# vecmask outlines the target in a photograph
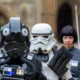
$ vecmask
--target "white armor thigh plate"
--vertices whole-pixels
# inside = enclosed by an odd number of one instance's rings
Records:
[[[49,58],[48,62],[44,63],[46,62],[42,62],[43,72],[43,73],[47,78],[47,80],[58,80],[59,79],[58,75],[49,68],[48,65],[47,65],[52,58],[54,56],[52,52],[49,54]]]

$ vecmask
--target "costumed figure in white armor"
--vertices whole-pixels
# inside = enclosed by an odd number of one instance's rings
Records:
[[[46,23],[41,23],[34,25],[32,29],[30,43],[31,41],[30,48],[30,52],[33,52],[42,63],[43,69],[42,69],[44,74],[47,78],[47,80],[59,80],[60,76],[62,80],[63,77],[65,80],[72,80],[72,77],[68,68],[69,67],[66,67],[68,63],[72,56],[65,48],[63,48],[58,51],[56,49],[54,52],[54,48],[53,48],[56,42],[56,41],[53,37],[54,35],[52,29],[50,25]],[[61,62],[61,58],[63,60],[62,57],[59,56],[58,54],[61,54],[59,53],[60,51],[62,56],[65,54],[62,54],[63,51],[63,53],[66,52],[69,54],[66,56],[71,56],[67,59],[67,63],[64,59],[65,62],[63,63],[66,63],[62,65],[63,61],[62,60],[62,64]],[[66,77],[66,74],[70,74],[68,75]],[[64,65],[64,68],[63,66]],[[63,67],[63,70],[62,68]]]

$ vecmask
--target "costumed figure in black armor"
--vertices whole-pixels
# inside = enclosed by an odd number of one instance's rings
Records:
[[[37,60],[36,56],[29,52],[29,30],[25,25],[20,22],[20,18],[16,17],[12,17],[12,19],[11,17],[9,23],[1,27],[0,32],[0,42],[2,45],[2,47],[0,53],[0,80],[46,80],[46,79],[42,73],[41,63]]]

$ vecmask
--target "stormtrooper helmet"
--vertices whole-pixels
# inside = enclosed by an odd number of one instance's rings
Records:
[[[34,25],[32,29],[31,34],[30,43],[31,41],[30,48],[30,52],[36,53],[40,53],[38,52],[41,51],[45,54],[49,53],[52,49],[56,41],[55,40],[53,37],[54,35],[52,29],[50,25],[46,23],[39,23],[35,25]]]

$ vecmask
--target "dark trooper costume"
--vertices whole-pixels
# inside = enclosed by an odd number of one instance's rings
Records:
[[[47,65],[51,62],[52,58],[54,61],[54,56],[53,49],[52,49],[55,44],[56,41],[55,40],[53,37],[54,35],[52,29],[50,25],[45,23],[40,23],[35,25],[34,25],[32,29],[30,42],[31,42],[30,48],[30,52],[36,53],[34,54],[39,58],[37,59],[41,60],[43,68],[43,72],[44,74],[47,78],[47,80],[58,80],[59,79],[59,75],[56,74],[57,71],[55,69],[55,71],[51,69],[51,67]],[[64,66],[67,66],[68,70],[63,76],[63,80],[65,79],[66,80],[70,79],[72,76],[71,76],[69,68],[70,67],[68,64]]]
[[[20,18],[11,18],[8,24],[7,24],[2,27],[1,26],[0,33],[0,43],[2,43],[2,46],[0,54],[0,71],[1,77],[0,77],[1,79],[0,80],[46,80],[46,79],[42,73],[41,63],[37,60],[36,56],[31,53],[30,54],[28,50],[29,44],[29,31],[27,27],[23,24],[20,22]]]
[[[80,50],[76,48],[73,46],[69,49],[69,50],[73,56],[70,62],[72,75],[74,79],[75,80],[80,80]],[[62,44],[64,42],[62,40],[63,36],[73,36],[74,38],[74,42],[73,42],[74,44],[77,40],[77,35],[75,30],[73,30],[75,29],[71,27],[73,26],[67,26],[63,28],[60,34],[60,39]]]
[[[69,49],[73,56],[70,62],[72,75],[73,76],[75,80],[79,80],[80,78],[80,50],[74,47],[74,46],[70,49]]]

